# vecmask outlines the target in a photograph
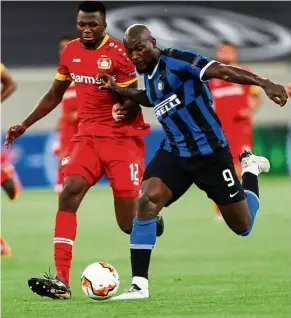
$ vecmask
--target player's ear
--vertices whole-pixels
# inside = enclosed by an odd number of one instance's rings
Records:
[[[151,41],[154,48],[157,46],[156,39],[154,37],[150,37],[150,41]]]
[[[107,23],[108,22],[104,21],[104,26],[105,30],[107,27]]]

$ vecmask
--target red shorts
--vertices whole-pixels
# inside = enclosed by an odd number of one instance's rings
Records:
[[[94,185],[106,173],[113,191],[115,197],[138,197],[141,186],[142,178],[144,171],[145,143],[142,137],[102,137],[82,136],[73,138],[71,144],[71,148],[66,157],[62,161],[62,170],[64,177],[72,175],[80,175],[84,177],[90,185]]]
[[[232,133],[228,132],[228,140],[230,148],[231,153],[233,157],[234,161],[235,164],[239,164],[239,155],[245,150],[251,151],[252,147],[252,132],[251,127],[245,126],[240,129],[234,130]]]
[[[13,177],[14,173],[14,169],[13,165],[9,162],[9,156],[7,153],[1,152],[1,184],[3,184],[7,179],[11,179]]]
[[[10,179],[10,175],[5,168],[1,167],[1,186],[6,180]]]
[[[15,171],[13,165],[10,163],[6,163],[1,165],[1,184],[3,184],[6,180],[10,179],[14,179],[15,177]]]
[[[58,138],[54,143],[51,150],[52,153],[61,159],[66,155],[68,154],[71,144],[71,140],[64,142],[60,142],[60,141]]]

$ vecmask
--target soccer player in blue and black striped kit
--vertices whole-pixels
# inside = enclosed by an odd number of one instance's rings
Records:
[[[138,72],[144,74],[145,90],[118,87],[111,76],[105,74],[99,75],[104,81],[104,87],[122,96],[129,97],[146,107],[153,107],[157,118],[164,130],[166,135],[159,149],[147,167],[143,179],[143,189],[130,239],[132,274],[132,284],[130,290],[112,299],[136,299],[149,297],[148,274],[151,252],[156,242],[156,232],[157,216],[163,207],[168,206],[180,198],[193,183],[203,190],[218,206],[226,223],[233,232],[241,236],[247,236],[251,232],[260,203],[259,199],[258,176],[261,172],[268,172],[270,167],[268,159],[256,156],[249,152],[245,152],[240,155],[242,167],[242,185],[236,174],[231,154],[219,120],[212,107],[212,99],[207,80],[211,78],[217,78],[240,84],[256,85],[262,87],[269,98],[279,105],[284,106],[288,98],[284,87],[245,70],[223,64],[192,51],[180,49],[159,49],[149,29],[143,25],[133,25],[125,32],[124,41],[128,56],[135,65]],[[116,112],[117,119],[121,120],[128,111],[124,109]]]

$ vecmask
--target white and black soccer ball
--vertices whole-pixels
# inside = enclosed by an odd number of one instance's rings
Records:
[[[111,265],[105,262],[97,262],[90,265],[86,268],[82,274],[81,279],[81,286],[85,294],[89,297],[96,300],[102,300],[107,299],[117,293],[119,286],[119,276],[115,268]]]

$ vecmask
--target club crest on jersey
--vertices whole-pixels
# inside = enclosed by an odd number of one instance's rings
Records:
[[[106,57],[102,57],[98,59],[97,64],[99,69],[105,70],[110,69],[110,68],[112,64],[112,62],[110,58]]]
[[[164,87],[164,83],[160,80],[158,83],[157,87],[159,91],[163,91]]]

